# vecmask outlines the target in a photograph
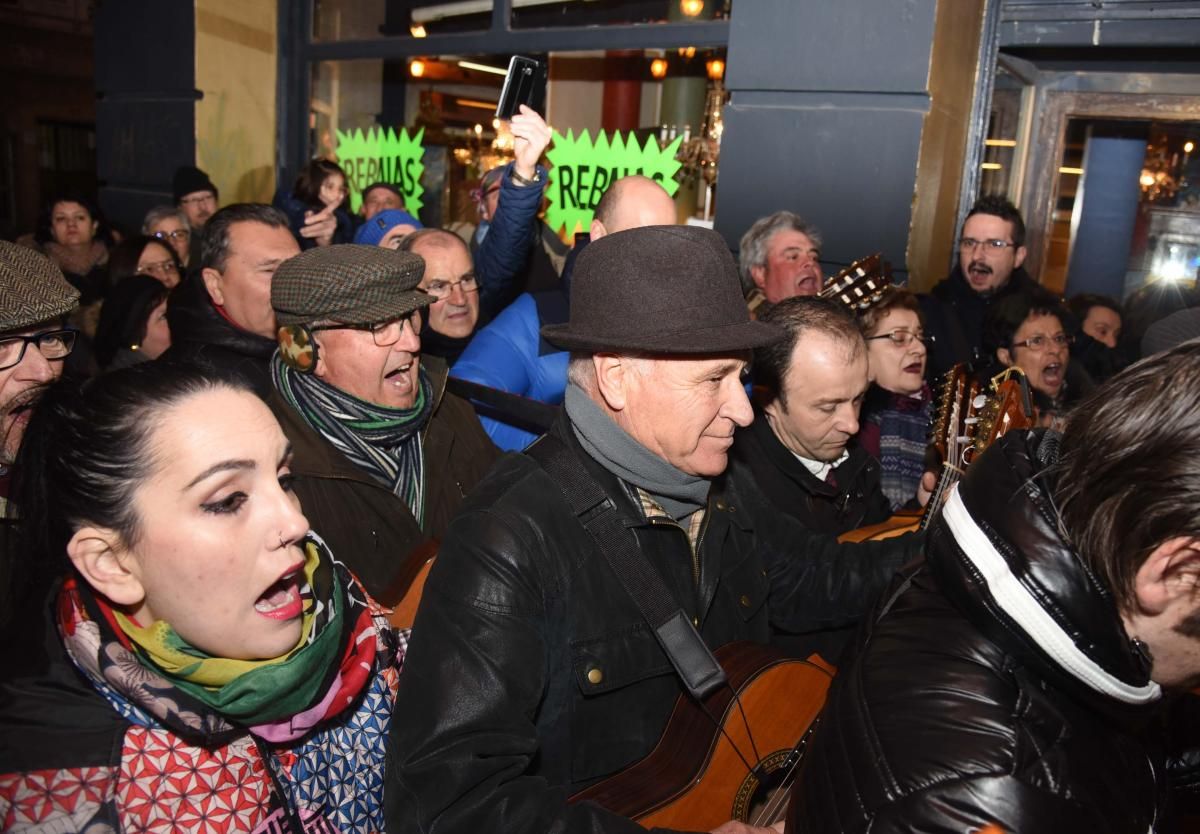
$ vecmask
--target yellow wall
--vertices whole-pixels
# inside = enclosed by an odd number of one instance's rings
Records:
[[[197,165],[206,171],[220,190],[221,204],[243,201],[271,202],[275,185],[277,26],[276,3],[237,0],[196,0],[196,86],[204,95],[196,104]]]

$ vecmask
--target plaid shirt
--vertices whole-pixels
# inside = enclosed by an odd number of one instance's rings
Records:
[[[642,510],[646,518],[664,518],[678,524],[676,520],[644,490],[635,486],[634,489]],[[696,551],[706,512],[702,509],[693,513],[689,518],[688,524],[685,530],[689,539],[693,553]]]

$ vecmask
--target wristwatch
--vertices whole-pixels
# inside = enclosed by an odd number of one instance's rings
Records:
[[[532,179],[523,176],[519,174],[514,166],[510,171],[510,176],[513,181],[522,186],[530,186],[541,182],[543,178],[543,172],[539,169],[535,168],[535,173]]]

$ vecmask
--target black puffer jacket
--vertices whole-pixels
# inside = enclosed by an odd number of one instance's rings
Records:
[[[1112,598],[1061,539],[1042,469],[1054,446],[1040,432],[1008,434],[973,465],[930,532],[926,561],[885,604],[883,613],[862,630],[858,656],[838,675],[801,774],[790,830],[809,832],[912,832],[962,834],[992,823],[1009,833],[1139,834],[1153,830],[1158,818],[1160,761],[1138,736],[1161,706],[1161,692],[1148,678],[1148,663],[1127,638]]]
[[[642,832],[640,826],[586,803],[567,805],[568,795],[646,756],[657,742],[681,687],[656,638],[555,483],[528,455],[502,456],[453,520],[425,587],[401,681],[391,739],[386,799],[388,831],[403,834],[422,832]],[[646,555],[712,649],[741,638],[765,642],[771,623],[799,632],[862,617],[900,564],[899,559],[833,561],[807,551],[805,533],[756,496],[717,481],[711,489],[695,562],[686,532],[671,520],[645,518],[627,487],[583,452],[564,417],[551,430],[599,483]]]

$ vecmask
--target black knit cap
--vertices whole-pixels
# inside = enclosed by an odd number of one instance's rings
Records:
[[[578,256],[571,282],[569,322],[544,326],[540,332],[549,342],[568,350],[585,352],[633,351],[657,354],[698,354],[735,352],[777,343],[785,334],[779,327],[751,320],[742,294],[739,273],[723,238],[712,230],[691,226],[651,226],[613,233],[587,245]]]
[[[424,260],[417,255],[376,246],[344,244],[310,249],[283,262],[276,271],[271,281],[271,301],[279,325],[311,324],[323,320],[356,325],[374,324],[398,318],[430,305],[435,299],[417,287],[424,274]]]
[[[218,189],[211,181],[207,173],[195,166],[181,166],[176,169],[173,179],[173,190],[174,200],[177,205],[182,198],[194,192],[211,191],[216,199],[219,195]]]

